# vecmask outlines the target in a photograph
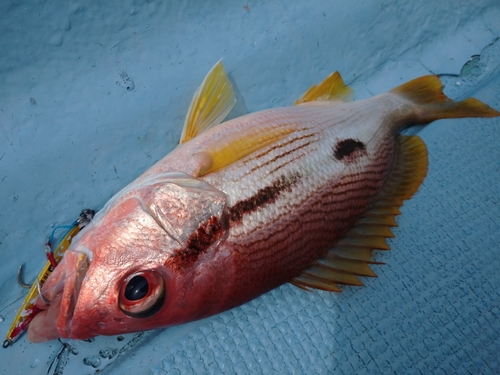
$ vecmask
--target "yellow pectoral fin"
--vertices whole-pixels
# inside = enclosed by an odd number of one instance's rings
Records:
[[[329,76],[322,82],[318,86],[314,85],[298,100],[293,104],[297,105],[303,103],[314,101],[337,101],[348,102],[354,100],[354,94],[351,88],[345,84],[340,74],[336,71]]]
[[[376,276],[369,266],[371,264],[381,264],[372,260],[372,251],[377,250],[390,250],[385,238],[394,237],[389,227],[398,226],[393,217],[400,214],[399,207],[417,191],[427,173],[427,153],[425,145],[419,137],[400,135],[397,140],[397,149],[396,160],[390,175],[384,186],[375,198],[370,206],[352,227],[326,255],[311,266],[305,269],[302,274],[292,279],[290,283],[303,289],[313,288],[331,291],[340,292],[339,284],[352,285],[363,285],[357,276]]]
[[[252,132],[236,132],[229,134],[210,144],[205,150],[201,151],[204,155],[205,164],[198,173],[198,177],[217,171],[261,149],[278,141],[295,130],[293,126],[283,126],[285,127],[262,129],[254,128]]]
[[[195,137],[205,130],[221,123],[235,104],[236,100],[232,87],[232,85],[220,60],[209,72],[201,85],[195,93],[188,111],[179,143],[183,143]]]

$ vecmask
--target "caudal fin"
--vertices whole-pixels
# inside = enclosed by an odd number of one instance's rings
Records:
[[[456,102],[448,98],[442,91],[443,85],[437,76],[430,75],[418,78],[408,82],[393,89],[391,92],[404,97],[414,103],[417,106],[415,123],[428,123],[438,119],[451,118],[478,117],[493,117],[500,116],[500,112],[492,108],[478,100],[473,98],[469,98],[459,102]]]

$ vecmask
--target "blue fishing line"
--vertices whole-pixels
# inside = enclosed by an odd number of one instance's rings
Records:
[[[56,226],[53,230],[49,238],[49,244],[51,244],[51,248],[53,242],[56,230],[61,229],[67,229],[66,233],[61,237],[64,238],[69,231],[76,225],[78,224],[78,220],[74,221],[72,225],[64,225]]]

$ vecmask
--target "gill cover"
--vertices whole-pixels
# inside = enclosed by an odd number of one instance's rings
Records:
[[[151,214],[168,235],[173,239],[183,248],[189,247],[189,242],[200,227],[210,220],[219,222],[223,228],[225,233],[223,237],[227,237],[227,195],[206,182],[182,173],[168,172],[153,176],[147,183],[153,183],[153,190],[151,194],[151,200],[148,205]]]
[[[178,264],[189,265],[210,248],[217,245],[227,237],[227,195],[209,184],[203,181],[182,173],[165,172],[160,174],[145,177],[132,186],[129,191],[124,192],[124,196],[131,195],[138,199],[143,209],[148,212],[165,233],[176,245],[171,251],[171,257],[179,260]],[[160,310],[166,297],[165,282],[160,273],[153,269],[143,269],[127,275],[122,282],[119,292],[119,307],[124,314],[136,318],[143,318],[151,316]]]

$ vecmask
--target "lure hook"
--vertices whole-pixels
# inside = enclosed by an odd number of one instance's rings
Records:
[[[23,282],[22,277],[22,268],[23,270],[24,263],[22,263],[19,268],[18,270],[17,279],[18,284],[23,288],[27,289],[31,288],[32,284],[28,284]]]
[[[80,229],[81,229],[90,223],[90,222],[93,218],[95,214],[95,211],[91,209],[83,209],[81,212],[79,217],[76,222],[79,225]]]
[[[46,300],[43,296],[41,289],[40,281],[37,279],[36,283],[38,292],[38,297],[48,306],[50,305],[50,301]]]

